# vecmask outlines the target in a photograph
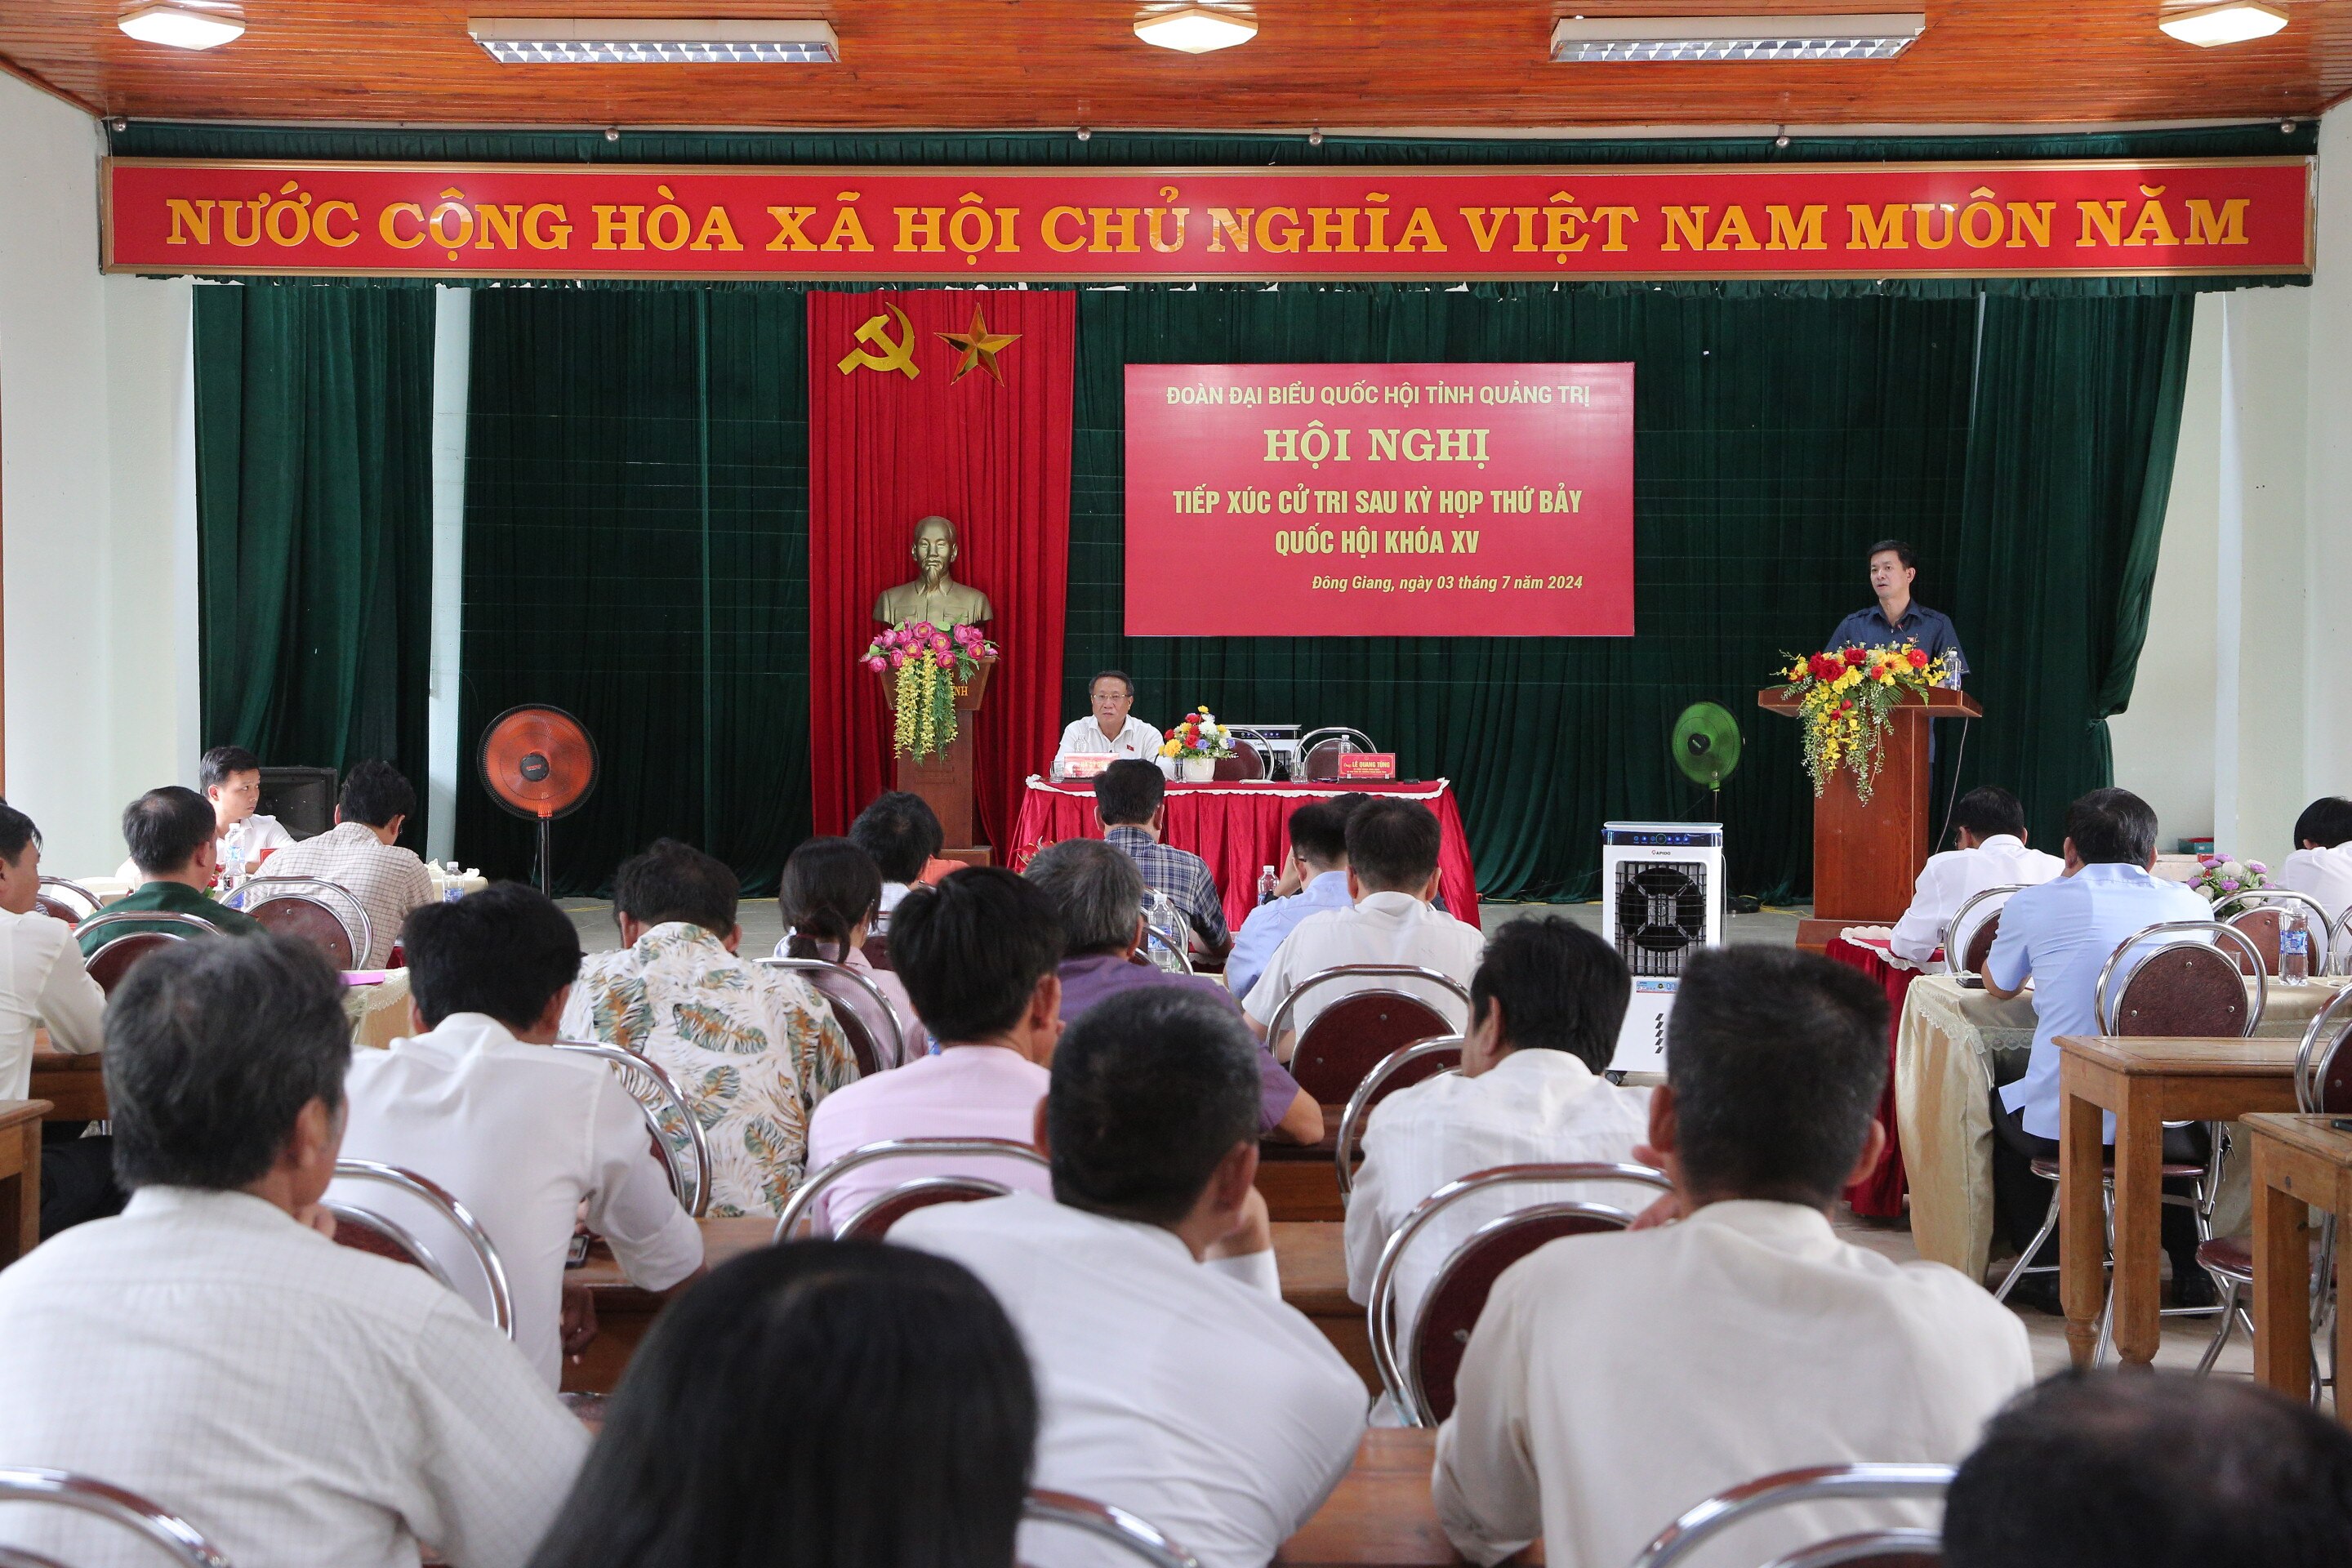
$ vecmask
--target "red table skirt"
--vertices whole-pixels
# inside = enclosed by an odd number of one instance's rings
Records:
[[[1894,1074],[1894,1048],[1908,990],[1918,972],[1893,966],[1879,952],[1839,938],[1826,944],[1826,957],[1863,972],[1882,987],[1889,1003],[1889,1071],[1876,1116],[1886,1133],[1886,1156],[1874,1174],[1846,1190],[1847,1202],[1856,1214],[1877,1218],[1902,1215],[1907,1185],[1897,1126]]]
[[[1350,781],[1327,784],[1284,782],[1189,784],[1171,783],[1166,789],[1164,842],[1199,856],[1207,862],[1221,891],[1229,924],[1236,931],[1256,902],[1256,884],[1265,865],[1281,866],[1286,852],[1286,820],[1298,806],[1314,799],[1358,791],[1422,801],[1437,816],[1441,830],[1440,890],[1449,913],[1475,926],[1479,919],[1475,874],[1456,803],[1446,780],[1425,782]],[[1047,845],[1076,837],[1100,838],[1104,832],[1096,817],[1092,780],[1053,782],[1034,775],[1028,778],[1008,864],[1018,870]]]

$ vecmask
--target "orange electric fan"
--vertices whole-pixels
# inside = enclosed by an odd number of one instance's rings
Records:
[[[492,721],[484,733],[478,758],[480,777],[487,791],[509,811],[538,823],[537,884],[543,894],[551,889],[551,822],[575,810],[593,790],[599,768],[595,744],[580,721],[562,709],[527,704],[509,710]]]

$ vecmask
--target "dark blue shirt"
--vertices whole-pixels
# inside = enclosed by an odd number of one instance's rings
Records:
[[[1852,646],[1875,647],[1909,643],[1924,650],[1931,659],[1948,654],[1950,682],[1955,688],[1969,668],[1950,619],[1942,613],[1924,607],[1913,600],[1897,624],[1889,622],[1877,604],[1847,616],[1835,629],[1823,648],[1833,651]]]

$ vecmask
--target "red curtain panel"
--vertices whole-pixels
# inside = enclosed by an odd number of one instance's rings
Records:
[[[988,595],[995,616],[985,629],[1003,648],[978,720],[975,763],[982,832],[1002,858],[1009,851],[1024,778],[1049,763],[1059,732],[1070,489],[1075,300],[1067,291],[927,289],[808,294],[812,792],[815,831],[838,835],[895,777],[888,712],[877,678],[855,661],[879,626],[871,617],[877,595],[917,575],[910,551],[916,521],[936,513],[956,523],[961,551],[952,577]],[[976,312],[987,354],[974,355],[942,334],[974,335]]]

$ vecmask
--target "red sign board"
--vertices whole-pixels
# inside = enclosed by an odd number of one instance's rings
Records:
[[[1128,365],[1126,374],[1126,633],[1129,636],[1630,636],[1633,632],[1633,364],[1366,364],[1328,365]]]
[[[1245,169],[865,168],[268,163],[113,159],[105,166],[107,269],[183,273],[940,280],[1380,279],[1764,278],[2305,273],[2313,267],[2309,158],[2155,162]]]
[[[1344,780],[1393,780],[1396,775],[1396,754],[1391,752],[1341,753],[1338,760],[1338,777]]]

